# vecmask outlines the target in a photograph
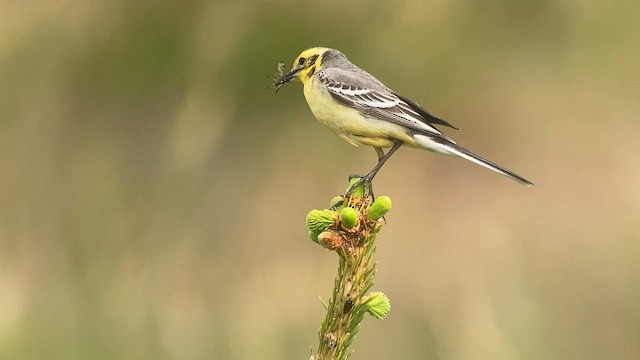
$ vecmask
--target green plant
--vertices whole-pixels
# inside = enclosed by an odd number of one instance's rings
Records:
[[[353,352],[350,347],[361,326],[364,315],[368,313],[377,319],[382,319],[390,309],[389,299],[381,292],[369,293],[377,270],[373,256],[376,250],[376,237],[384,223],[383,215],[391,209],[391,200],[384,195],[373,201],[371,197],[363,197],[364,189],[359,185],[348,199],[333,198],[331,202],[332,209],[312,210],[307,216],[307,226],[312,240],[326,248],[336,252],[339,258],[339,264],[332,295],[328,303],[324,304],[327,312],[319,330],[319,341],[317,351],[311,358],[315,360],[345,359]],[[359,179],[351,179],[350,187]]]

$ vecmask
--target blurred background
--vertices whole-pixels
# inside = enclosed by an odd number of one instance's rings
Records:
[[[395,205],[379,238],[379,272],[374,289],[390,296],[393,310],[383,322],[367,318],[354,346],[356,359],[640,359],[640,124],[640,3],[636,1],[572,1],[454,0],[375,2],[353,1],[159,1],[23,2],[0,1],[0,359],[306,359],[317,345],[317,330],[324,313],[317,296],[330,297],[338,257],[310,242],[303,222],[309,209],[326,207],[333,196],[344,191],[348,174],[367,172],[377,160],[373,149],[351,147],[315,121],[304,100],[300,84],[288,84],[275,95],[268,77],[281,59],[289,65],[303,49],[313,46],[334,47],[391,87],[463,129],[447,131],[458,142],[534,181],[530,189],[466,161],[402,148],[376,177],[376,193],[390,195]]]

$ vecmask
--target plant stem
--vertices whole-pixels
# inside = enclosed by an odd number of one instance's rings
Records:
[[[339,265],[332,297],[327,305],[327,313],[319,330],[319,340],[317,354],[311,359],[320,360],[339,360],[346,359],[352,353],[350,346],[360,328],[360,324],[365,314],[369,312],[378,318],[382,318],[389,309],[388,300],[382,293],[367,294],[372,285],[376,271],[376,263],[372,260],[376,249],[376,236],[382,225],[382,221],[370,219],[369,209],[372,204],[372,199],[361,197],[363,191],[354,191],[350,199],[346,200],[344,205],[355,209],[357,214],[357,223],[341,219],[348,214],[344,210],[336,218],[336,222],[321,233],[318,239],[320,244],[335,251],[339,257]],[[378,301],[382,297],[386,307],[382,309],[373,309],[380,312],[375,315],[371,308],[374,296]],[[352,228],[346,228],[343,224],[355,224]],[[386,198],[387,204],[390,209],[390,201]]]

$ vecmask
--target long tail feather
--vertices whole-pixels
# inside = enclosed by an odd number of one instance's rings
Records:
[[[520,183],[527,186],[531,186],[534,184],[521,176],[489,160],[445,139],[418,134],[414,134],[414,138],[419,145],[428,150],[458,156],[473,162],[484,167],[499,173]]]

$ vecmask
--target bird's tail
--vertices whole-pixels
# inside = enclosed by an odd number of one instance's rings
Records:
[[[476,154],[456,144],[449,140],[442,138],[419,134],[414,134],[413,137],[417,144],[424,148],[424,149],[446,154],[458,156],[499,173],[520,183],[527,186],[532,186],[532,183],[519,175]]]

